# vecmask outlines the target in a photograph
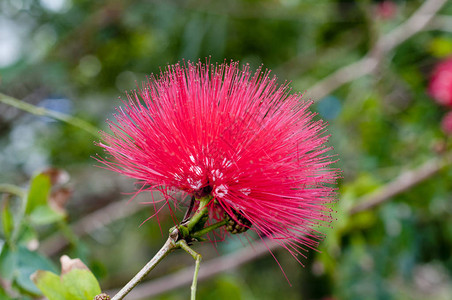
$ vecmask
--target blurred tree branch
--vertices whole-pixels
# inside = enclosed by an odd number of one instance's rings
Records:
[[[363,76],[371,73],[376,69],[384,55],[417,33],[426,28],[429,23],[433,20],[436,14],[448,0],[427,0],[413,14],[413,15],[395,29],[383,36],[376,42],[374,47],[361,59],[349,65],[343,67],[337,70],[311,87],[307,91],[308,98],[320,100],[341,86]]]
[[[358,204],[351,208],[350,215],[353,215],[357,213],[371,209],[389,200],[393,197],[411,188],[438,173],[442,169],[451,165],[452,163],[452,153],[429,160],[419,167],[415,169],[406,171],[401,174],[393,180],[374,192],[364,196],[359,199]]]
[[[0,102],[30,113],[35,115],[42,116],[50,117],[57,120],[70,124],[79,128],[93,135],[94,136],[98,137],[98,129],[86,121],[82,119],[69,115],[62,113],[57,111],[49,110],[43,107],[39,107],[4,94],[0,93]]]

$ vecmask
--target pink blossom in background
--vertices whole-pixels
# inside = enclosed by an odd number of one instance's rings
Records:
[[[335,196],[335,187],[338,171],[330,166],[334,159],[328,154],[326,124],[309,111],[310,101],[303,101],[301,94],[291,94],[287,84],[278,85],[275,77],[271,77],[269,71],[262,72],[260,68],[253,74],[248,65],[242,67],[236,62],[213,65],[198,63],[168,65],[158,77],[152,75],[142,88],[127,95],[127,100],[117,109],[116,122],[108,121],[112,134],[103,133],[103,142],[99,144],[111,157],[99,160],[109,169],[138,180],[143,190],[160,190],[164,196],[166,203],[183,201],[175,192],[202,197],[210,194],[213,198],[209,204],[210,218],[222,219],[225,212],[235,220],[237,213],[246,218],[260,237],[266,236],[283,245],[294,255],[307,248],[315,248],[323,235],[317,231],[320,226],[327,226],[331,221],[331,204]]]
[[[448,135],[452,135],[452,112],[448,112],[443,118],[441,123],[441,127],[444,133],[445,133]]]
[[[439,104],[447,106],[452,106],[452,57],[448,58],[448,59],[441,62],[434,68],[431,78],[429,86],[429,93]]]
[[[379,18],[386,20],[388,20],[392,19],[396,16],[398,8],[396,3],[392,1],[386,0],[388,1],[383,1],[378,3],[377,5],[376,14]]]

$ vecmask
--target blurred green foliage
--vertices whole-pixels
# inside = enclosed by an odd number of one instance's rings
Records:
[[[379,189],[405,171],[416,167],[450,149],[450,140],[441,131],[439,123],[446,110],[435,103],[426,92],[430,72],[438,61],[452,54],[450,18],[452,4],[447,2],[437,15],[436,26],[418,33],[382,57],[375,71],[342,86],[323,99],[309,94],[309,88],[339,68],[359,60],[370,51],[380,37],[394,29],[415,12],[424,1],[393,0],[395,11],[382,14],[380,1],[327,0],[323,1],[280,0],[184,1],[109,0],[105,1],[71,0],[1,0],[0,8],[0,92],[33,104],[79,117],[103,129],[125,91],[133,89],[159,68],[183,60],[210,60],[213,64],[232,59],[257,67],[263,64],[277,75],[281,83],[289,79],[294,91],[305,92],[319,101],[312,108],[329,122],[330,143],[340,159],[336,165],[344,171],[334,222],[318,252],[311,250],[303,268],[284,250],[275,253],[292,285],[288,283],[271,255],[200,283],[198,297],[205,299],[452,299],[452,168],[447,168],[371,210],[352,215],[347,213],[363,196]],[[160,228],[156,218],[138,226],[154,212],[149,206],[126,218],[121,218],[82,237],[66,226],[115,201],[130,197],[124,193],[133,193],[133,183],[94,166],[97,150],[92,136],[76,127],[26,113],[0,103],[0,182],[29,188],[27,209],[22,207],[25,196],[5,196],[0,200],[2,232],[0,240],[0,299],[12,292],[32,296],[38,292],[27,276],[38,268],[54,270],[56,265],[46,258],[47,250],[30,248],[30,241],[39,240],[42,246],[54,232],[62,232],[71,245],[63,251],[85,261],[101,283],[103,289],[118,288],[130,279],[161,246],[173,221],[165,211],[159,216]],[[35,185],[39,177],[33,175],[50,165],[68,170],[73,193],[66,207],[67,215],[58,215],[46,203],[50,189],[48,183]],[[152,279],[193,264],[192,260],[182,253],[169,256],[168,261],[151,273]],[[242,247],[241,243],[228,239],[214,248],[208,244],[197,247],[206,260]],[[189,288],[185,287],[160,295],[155,299],[188,299]],[[56,262],[61,251],[50,256]],[[133,201],[127,206],[139,206],[138,201]],[[143,201],[151,201],[149,193]]]

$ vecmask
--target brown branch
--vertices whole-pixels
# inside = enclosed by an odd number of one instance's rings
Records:
[[[319,101],[326,96],[341,86],[365,75],[372,73],[377,67],[381,57],[417,33],[425,29],[435,16],[435,15],[448,0],[428,0],[423,3],[413,15],[395,29],[380,38],[372,49],[362,59],[351,64],[343,67],[337,70],[330,75],[323,79],[307,90],[307,96],[315,101]]]

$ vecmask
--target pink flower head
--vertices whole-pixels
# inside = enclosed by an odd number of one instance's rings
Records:
[[[208,205],[211,218],[224,219],[224,214],[241,223],[247,224],[262,237],[266,236],[283,245],[294,255],[304,248],[314,248],[322,236],[316,229],[319,225],[328,225],[331,220],[331,203],[334,199],[337,170],[330,168],[333,158],[325,153],[331,149],[326,146],[325,123],[315,119],[315,114],[309,111],[310,102],[301,101],[301,94],[291,94],[287,84],[278,85],[275,77],[270,77],[270,71],[262,72],[260,68],[253,74],[247,64],[241,68],[237,62],[215,65],[190,63],[170,65],[156,77],[152,75],[142,88],[127,95],[122,107],[117,108],[116,122],[109,122],[113,135],[103,134],[104,143],[99,144],[113,157],[108,160],[100,159],[109,169],[138,180],[143,186],[142,190],[160,190],[169,204],[169,200],[177,202],[182,201],[170,195],[174,190],[197,197],[211,195],[212,199]],[[240,222],[244,217],[248,222]]]
[[[444,133],[450,136],[452,135],[452,111],[450,112],[448,112],[443,118],[441,123],[441,127]]]
[[[434,69],[431,78],[429,86],[429,93],[439,104],[447,106],[452,106],[452,56],[446,60],[439,63]]]

